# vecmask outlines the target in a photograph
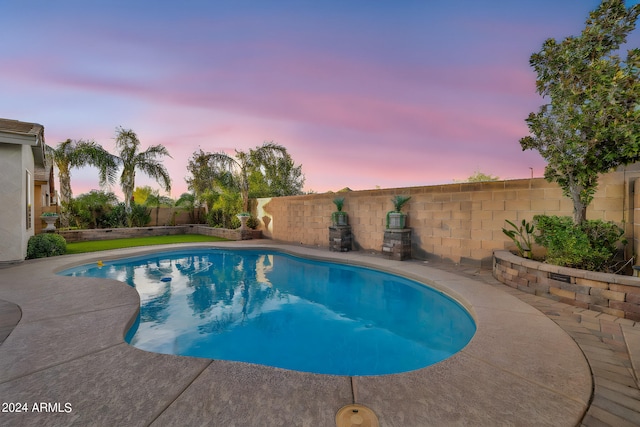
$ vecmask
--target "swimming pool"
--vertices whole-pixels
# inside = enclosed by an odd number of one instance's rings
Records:
[[[441,361],[463,348],[475,334],[475,325],[469,314],[455,301],[437,291],[405,278],[366,268],[301,258],[270,250],[228,250],[211,248],[157,253],[145,256],[85,265],[58,274],[110,278],[125,282],[137,289],[141,299],[139,319],[125,337],[132,346],[154,352],[256,363],[307,372],[341,375],[381,375],[415,370]]]

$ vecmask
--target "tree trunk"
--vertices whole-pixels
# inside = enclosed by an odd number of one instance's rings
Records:
[[[60,168],[59,166],[59,173],[58,171],[60,186],[60,205],[65,209],[61,209],[60,222],[61,227],[65,228],[69,228],[70,217],[70,213],[68,212],[69,204],[72,199],[72,192],[70,184],[70,174],[68,169]]]
[[[131,202],[133,197],[133,193],[135,184],[135,171],[125,170],[122,174],[121,181],[121,185],[123,192],[124,197],[124,201],[127,212],[130,212]]]
[[[580,224],[586,220],[586,214],[587,206],[582,200],[581,195],[581,191],[579,188],[575,188],[571,187],[571,196],[573,203],[573,215],[575,224]]]

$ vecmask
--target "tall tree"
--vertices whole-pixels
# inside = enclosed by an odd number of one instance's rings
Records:
[[[209,189],[224,190],[235,189],[240,192],[242,199],[242,210],[247,211],[251,184],[256,181],[250,178],[252,174],[257,172],[261,173],[266,183],[271,184],[276,184],[285,189],[281,195],[286,195],[293,191],[299,191],[296,186],[301,187],[301,166],[295,167],[285,147],[271,142],[266,142],[261,146],[247,152],[235,150],[235,158],[223,152],[209,153],[200,150],[193,155],[188,167],[192,177],[187,180],[189,187],[199,197]],[[284,178],[280,175],[287,172],[291,177]]]
[[[121,127],[116,129],[116,138],[117,162],[123,169],[120,178],[120,185],[124,195],[125,200],[125,204],[129,209],[131,202],[132,195],[135,187],[135,178],[136,170],[138,169],[157,181],[167,193],[171,188],[171,181],[169,173],[162,163],[163,157],[166,156],[171,157],[166,148],[162,145],[155,145],[151,146],[145,151],[140,152],[140,142],[135,132],[129,129],[124,129]]]
[[[640,160],[640,49],[628,49],[626,59],[621,59],[618,54],[629,33],[634,30],[640,10],[640,4],[626,8],[623,0],[604,0],[596,10],[592,11],[580,36],[566,38],[561,42],[551,39],[545,41],[541,51],[531,56],[530,63],[537,73],[536,87],[539,94],[550,99],[550,103],[543,105],[537,113],[531,113],[526,120],[531,134],[519,140],[523,150],[536,149],[548,163],[544,175],[548,181],[558,183],[566,196],[572,199],[574,207],[574,222],[580,223],[586,219],[586,210],[597,188],[599,174],[608,172],[614,168]]]
[[[117,167],[115,158],[94,141],[76,140],[67,139],[67,140],[58,144],[56,148],[48,147],[48,154],[53,160],[58,170],[59,181],[60,185],[60,202],[63,207],[60,220],[62,227],[69,227],[69,216],[67,212],[67,207],[72,199],[72,191],[70,181],[72,168],[78,168],[89,165],[99,168],[99,181],[101,186],[114,183],[116,178]]]
[[[283,156],[275,157],[268,157],[264,159],[258,168],[254,168],[249,177],[251,190],[250,197],[272,197],[301,194],[305,179],[303,174],[301,165],[296,166],[292,158],[287,152]],[[250,154],[253,155],[253,149]]]
[[[199,149],[198,151],[194,152],[188,163],[187,169],[190,174],[185,180],[189,189],[195,197],[194,204],[203,204],[207,198],[207,194],[212,192],[218,191],[224,188],[230,188],[237,184],[232,173],[213,159],[212,154]]]

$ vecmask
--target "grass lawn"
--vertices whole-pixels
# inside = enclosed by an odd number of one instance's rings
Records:
[[[131,247],[156,245],[178,243],[207,242],[227,241],[228,239],[218,237],[190,234],[184,235],[174,235],[118,239],[108,240],[94,241],[71,243],[67,243],[67,254],[73,254]]]

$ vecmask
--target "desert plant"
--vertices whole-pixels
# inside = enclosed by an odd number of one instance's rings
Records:
[[[45,233],[29,237],[27,248],[27,259],[41,258],[65,254],[66,252],[66,241],[61,235],[50,233]]]
[[[336,207],[337,211],[334,211],[331,216],[331,220],[334,225],[347,225],[347,214],[342,211],[344,204],[344,197],[337,197],[333,199],[333,202]]]
[[[395,195],[391,200],[394,206],[394,211],[397,212],[401,212],[402,207],[411,199],[411,196]]]
[[[531,258],[532,256],[531,252],[532,248],[532,240],[535,226],[523,219],[520,226],[518,226],[514,223],[508,220],[504,220],[511,226],[512,229],[502,228],[503,233],[509,237],[513,241],[517,248],[519,256],[526,258]]]
[[[338,212],[341,212],[343,208],[344,204],[344,197],[337,197],[333,199],[333,203],[334,203]]]

